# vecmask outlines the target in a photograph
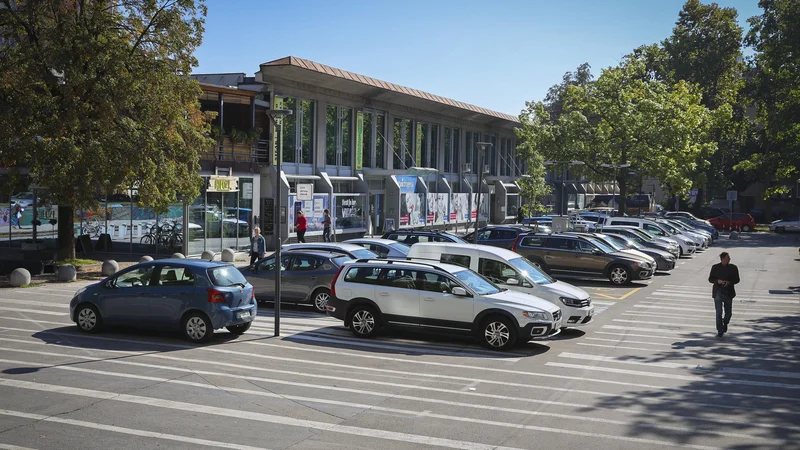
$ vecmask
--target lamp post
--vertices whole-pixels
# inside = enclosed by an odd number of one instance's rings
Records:
[[[632,166],[628,163],[624,163],[626,164],[611,165],[613,164],[601,164],[600,167],[609,168],[613,168],[614,170],[614,181],[613,188],[615,192],[615,194],[612,198],[616,197],[617,183],[617,170],[622,168],[626,168]],[[619,209],[619,204],[618,207]]]
[[[489,172],[484,169],[484,164],[479,164],[478,190],[476,205],[476,215],[473,239],[473,243],[477,245],[478,237],[478,229],[480,213],[481,197],[483,175]],[[476,144],[479,150],[479,162],[483,162],[484,158],[484,154],[487,149],[493,146],[493,144],[489,142],[477,142]]]
[[[274,336],[280,336],[280,314],[281,292],[281,222],[280,211],[281,213],[281,177],[282,149],[280,145],[275,144],[275,136],[277,128],[277,124],[276,117],[288,116],[293,114],[293,110],[287,109],[280,109],[278,110],[266,110],[265,113],[269,118],[273,125],[273,132],[270,137],[272,144],[276,146],[276,163],[275,201],[274,203],[275,211],[273,215],[274,219],[274,229],[276,244],[276,248],[274,253],[275,261],[275,288],[274,311]]]
[[[544,161],[543,165],[548,166],[562,166],[563,170],[562,175],[562,179],[561,183],[562,185],[560,202],[559,208],[559,212],[560,216],[563,216],[567,205],[564,200],[565,190],[566,170],[566,166],[573,165],[585,165],[585,162],[581,161]]]

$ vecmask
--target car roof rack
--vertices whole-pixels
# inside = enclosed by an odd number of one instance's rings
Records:
[[[439,270],[444,270],[440,267],[434,264],[426,263],[415,260],[394,260],[384,259],[366,258],[355,260],[355,263],[378,262],[384,263],[388,265],[397,264],[414,264],[426,266]]]

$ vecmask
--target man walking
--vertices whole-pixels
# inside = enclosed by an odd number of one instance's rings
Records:
[[[266,245],[264,237],[260,233],[260,228],[256,226],[253,230],[254,235],[251,237],[250,266],[251,270],[257,272],[257,262],[262,259],[266,256]]]
[[[716,327],[718,332],[717,337],[721,337],[725,334],[732,315],[732,301],[736,294],[734,285],[740,282],[738,268],[735,264],[730,264],[730,255],[726,252],[722,252],[720,255],[721,262],[712,266],[708,281],[713,284],[712,295],[715,304],[716,314]]]
[[[332,220],[330,214],[329,209],[325,209],[323,215],[323,242],[331,242],[331,230]]]

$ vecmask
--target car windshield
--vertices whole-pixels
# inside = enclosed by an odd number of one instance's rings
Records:
[[[392,248],[406,255],[410,252],[410,247],[404,244],[398,242],[394,242],[390,244],[387,245]]]
[[[614,236],[612,237],[616,237],[618,242],[625,245],[632,247],[635,249],[640,250],[644,248],[635,238],[631,238],[626,236]]]
[[[345,262],[353,260],[352,259],[352,258],[348,256],[344,255],[345,256],[339,256],[331,258],[331,260],[336,266],[341,267]]]
[[[361,259],[375,259],[379,257],[378,255],[371,251],[366,249],[358,249],[351,252],[356,258]]]
[[[207,273],[213,284],[218,287],[245,286],[247,281],[240,271],[233,266],[220,266],[208,269]]]
[[[490,282],[481,276],[469,270],[464,270],[453,273],[455,276],[466,284],[479,295],[489,295],[499,293],[500,289]]]
[[[542,285],[554,283],[556,281],[524,257],[518,257],[507,261],[532,282],[538,285]]]
[[[450,234],[446,234],[449,238],[453,239],[453,242],[460,243],[468,243],[468,242],[461,238],[455,235]]]
[[[610,237],[606,237],[608,238],[596,238],[596,240],[607,245],[608,246],[612,248],[616,251],[620,251],[625,249],[625,247]]]
[[[659,225],[667,230],[672,234],[682,234],[681,230],[678,229],[670,224],[663,222],[659,222]]]

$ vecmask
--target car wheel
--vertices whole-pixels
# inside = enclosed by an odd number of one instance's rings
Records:
[[[516,330],[511,320],[503,316],[491,316],[484,320],[481,329],[481,339],[483,344],[487,347],[494,350],[505,350],[509,349],[515,345],[517,340],[517,335]]]
[[[741,231],[744,232],[749,232],[751,231],[751,227],[748,225],[744,225],[741,227]]]
[[[613,284],[618,285],[623,285],[627,284],[631,282],[631,271],[626,267],[621,265],[617,265],[612,267],[609,273],[609,279]]]
[[[370,338],[374,336],[379,328],[379,323],[377,314],[373,307],[364,305],[360,305],[355,307],[351,313],[349,322],[351,330],[356,337],[365,338]]]
[[[102,327],[102,320],[98,309],[94,305],[88,304],[84,304],[79,307],[76,316],[76,323],[80,330],[87,333],[95,333]]]
[[[213,327],[209,319],[205,314],[198,312],[192,312],[185,317],[182,323],[182,327],[183,333],[187,340],[196,343],[201,343],[210,341],[213,334]]]
[[[248,331],[252,324],[252,322],[249,322],[244,324],[233,326],[229,326],[225,328],[231,333],[237,335],[241,335]]]
[[[320,288],[312,294],[313,304],[317,311],[325,313],[327,310],[327,304],[331,294],[329,290],[324,288]]]

